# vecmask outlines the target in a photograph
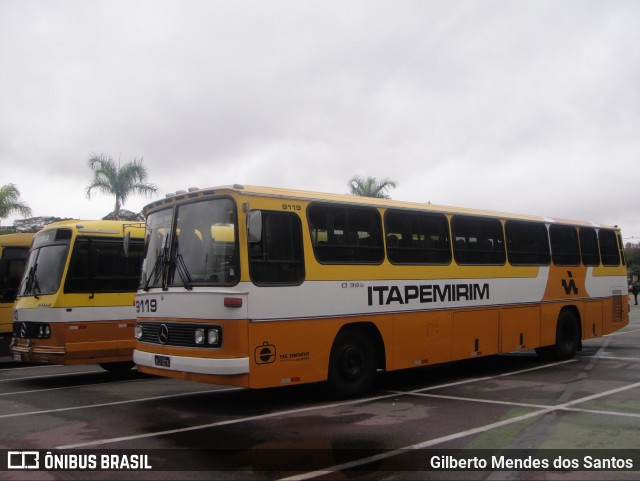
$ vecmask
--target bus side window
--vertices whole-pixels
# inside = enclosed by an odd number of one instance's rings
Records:
[[[498,219],[474,217],[454,216],[452,220],[452,234],[456,241],[454,245],[454,258],[459,265],[503,265],[507,262],[504,245],[502,224]]]
[[[317,204],[312,204],[308,210],[309,225],[315,257],[320,263],[365,264],[378,264],[382,262],[384,257],[381,222],[378,210],[370,208],[351,207]]]
[[[576,228],[572,226],[556,225],[551,225],[549,229],[550,233],[552,256],[554,264],[561,266],[576,266],[580,265],[580,255]]]
[[[2,258],[0,261],[0,301],[5,302],[13,302],[16,297],[18,288],[26,263],[29,251],[29,247],[5,247],[2,253]]]
[[[545,224],[541,223],[522,221],[507,221],[505,225],[508,259],[511,265],[549,265],[551,258],[549,248],[549,243],[547,230]]]
[[[446,217],[441,214],[428,214],[398,211],[387,211],[385,215],[385,230],[387,234],[387,256],[390,262],[396,264],[449,264],[452,258],[448,230],[448,223]]]
[[[611,230],[605,230],[603,229],[599,231],[599,240],[601,256],[603,265],[608,266],[620,266],[620,255],[618,247],[618,243],[615,232]]]
[[[127,292],[135,290],[138,283],[142,259],[143,243],[142,239],[130,239],[129,256],[125,256],[122,246],[122,239],[96,238],[91,239],[78,237],[73,250],[64,288],[65,293]]]
[[[600,257],[598,249],[598,240],[596,230],[592,228],[581,228],[579,230],[579,235],[581,255],[582,261],[585,266],[596,266],[600,265]]]
[[[262,234],[259,241],[249,243],[250,266],[250,274],[253,281],[256,285],[296,285],[303,282],[305,274],[302,241],[302,231],[300,218],[293,213],[262,211]]]

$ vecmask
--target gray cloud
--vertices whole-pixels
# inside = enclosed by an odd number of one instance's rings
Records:
[[[236,2],[208,1],[5,1],[0,4],[0,158],[3,183],[16,182],[36,215],[99,217],[111,209],[111,198],[85,200],[83,191],[90,177],[85,161],[90,152],[105,152],[125,160],[142,156],[154,182],[167,192],[187,187],[239,182],[345,193],[347,179],[355,173],[395,178],[400,184],[393,198],[610,222],[622,225],[627,236],[640,235],[640,224],[634,204],[640,146],[640,50],[640,5],[629,0],[511,2],[507,0],[363,2],[310,1]],[[133,199],[126,208],[139,209],[148,199]]]

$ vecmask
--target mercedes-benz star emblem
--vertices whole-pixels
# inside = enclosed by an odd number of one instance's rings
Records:
[[[169,339],[169,330],[166,324],[162,324],[159,331],[158,338],[160,343],[162,344],[166,344]]]

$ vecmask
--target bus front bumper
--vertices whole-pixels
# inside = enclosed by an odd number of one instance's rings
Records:
[[[249,374],[249,358],[218,359],[157,354],[136,349],[133,356],[134,362],[138,365],[156,369],[176,371],[199,374],[229,376]]]
[[[98,341],[67,343],[63,346],[50,346],[34,343],[34,341],[20,338],[12,341],[10,349],[13,360],[19,362],[60,364],[65,365],[86,364],[131,361],[133,348],[135,340]]]
[[[28,343],[12,344],[10,348],[12,360],[19,362],[38,363],[50,363],[59,364],[64,357],[66,352],[64,347],[34,346]]]

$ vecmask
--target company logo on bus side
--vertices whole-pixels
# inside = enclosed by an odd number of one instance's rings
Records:
[[[476,283],[460,283],[458,284],[447,284],[441,285],[435,284],[431,284],[396,286],[370,286],[367,288],[368,306],[379,305],[421,303],[454,302],[465,301],[490,300],[489,283],[482,284]]]

